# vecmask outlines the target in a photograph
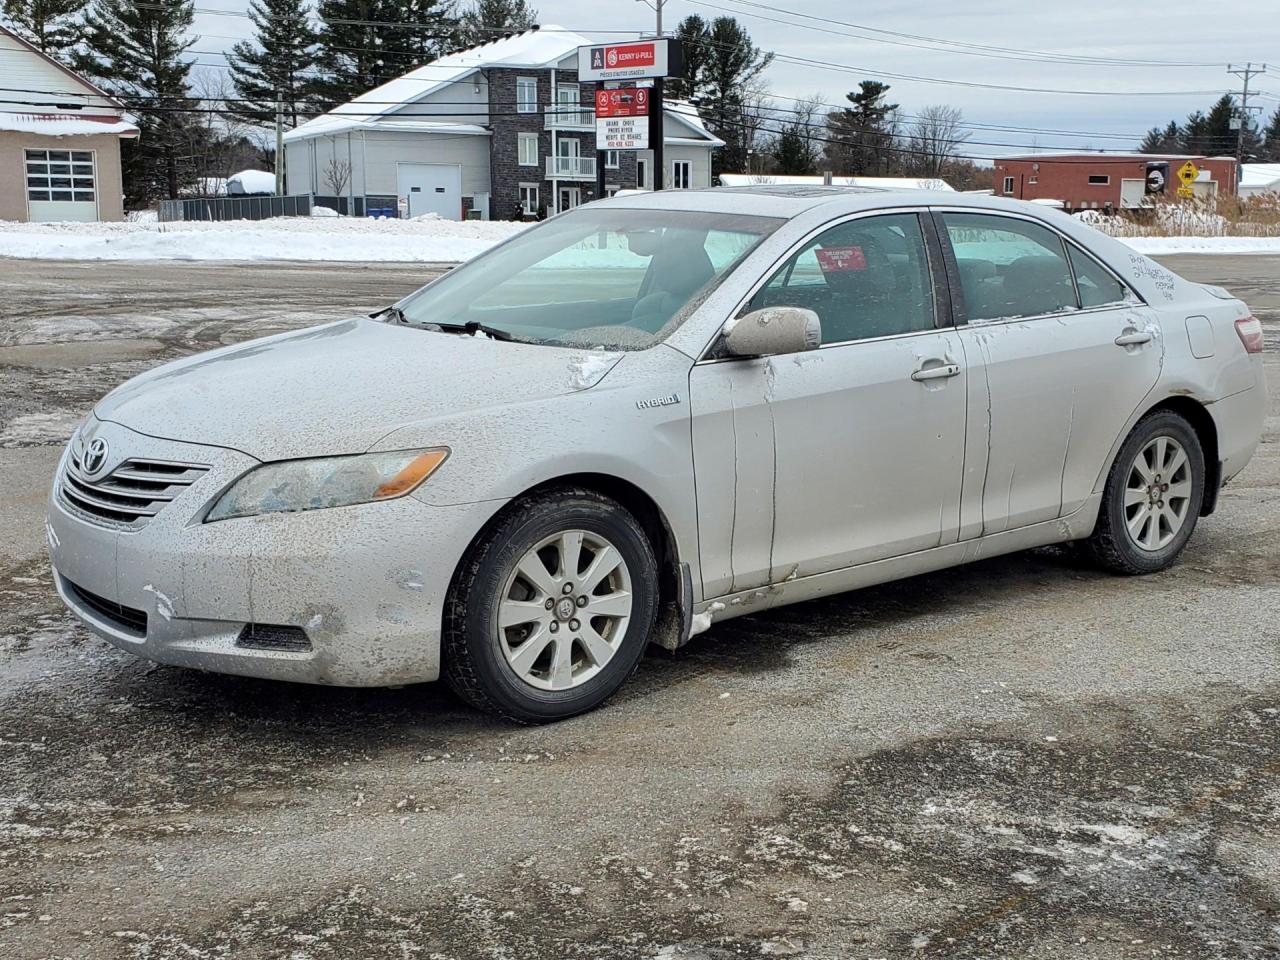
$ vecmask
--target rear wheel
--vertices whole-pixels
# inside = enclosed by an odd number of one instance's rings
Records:
[[[616,691],[633,672],[649,640],[657,612],[656,563],[650,543],[635,519],[616,502],[588,490],[561,490],[539,493],[514,505],[474,544],[456,578],[447,603],[443,652],[446,679],[457,693],[477,707],[522,722],[543,722],[562,719],[594,708]]]
[[[1168,567],[1181,552],[1196,526],[1204,495],[1205,468],[1203,451],[1195,431],[1183,417],[1170,411],[1160,411],[1140,420],[1122,447],[1107,479],[1097,527],[1085,545],[1095,560],[1104,567],[1125,574],[1151,573]]]

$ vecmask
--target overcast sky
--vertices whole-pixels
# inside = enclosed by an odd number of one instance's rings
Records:
[[[1239,89],[1239,78],[1226,74],[1226,63],[1271,62],[1272,73],[1253,82],[1268,97],[1254,101],[1270,116],[1280,102],[1280,0],[1239,0],[1217,5],[1201,0],[1087,0],[1029,5],[1001,0],[869,0],[855,5],[843,0],[753,0],[754,7],[731,0],[667,0],[663,15],[668,31],[691,12],[709,19],[732,11],[761,47],[783,56],[845,65],[844,69],[776,60],[766,78],[781,107],[791,105],[783,98],[816,95],[835,104],[863,78],[883,78],[892,85],[891,98],[908,115],[927,105],[945,103],[959,107],[969,123],[1082,133],[973,130],[965,153],[988,157],[1028,147],[1132,149],[1148,128],[1208,107],[1222,92]],[[654,12],[640,0],[531,0],[543,24],[557,24],[603,40],[613,36],[592,31],[653,30]],[[803,19],[796,14],[958,42],[1106,59],[1175,61],[1205,66],[1086,64],[998,58],[893,44],[857,36],[858,28]],[[198,13],[195,25],[198,51],[222,51],[251,30],[246,18]],[[1009,91],[883,77],[885,73],[1015,87]],[[196,9],[244,12],[249,0],[196,0]],[[1021,88],[1096,90],[1126,95],[1083,96],[1025,91]],[[201,53],[197,62],[220,63],[220,56]]]

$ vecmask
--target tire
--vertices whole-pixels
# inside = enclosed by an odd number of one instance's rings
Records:
[[[657,566],[652,545],[634,517],[615,501],[588,489],[571,488],[543,491],[514,503],[472,545],[453,580],[445,610],[442,654],[446,681],[459,696],[478,709],[522,723],[542,723],[564,719],[593,709],[617,691],[635,670],[652,634],[658,610]],[[567,569],[576,546],[579,561],[574,575]]]
[[[1131,575],[1153,573],[1167,568],[1176,560],[1194,531],[1204,498],[1205,468],[1203,450],[1195,431],[1184,417],[1170,411],[1157,411],[1140,420],[1122,445],[1106,481],[1098,522],[1092,535],[1085,542],[1085,549],[1097,565],[1117,573]]]

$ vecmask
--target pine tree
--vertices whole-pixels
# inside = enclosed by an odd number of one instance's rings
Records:
[[[312,92],[317,37],[309,22],[305,0],[252,0],[248,13],[255,30],[254,42],[237,42],[228,58],[232,81],[238,98],[246,102],[230,104],[232,115],[251,123],[264,124],[274,123],[277,95],[284,101],[285,124],[291,128],[304,121]]]
[[[322,21],[318,41],[316,93],[325,106],[341,104],[457,47],[458,24],[444,0],[321,0],[318,11]]]
[[[1183,132],[1175,121],[1171,121],[1165,128],[1156,127],[1148,131],[1139,148],[1140,152],[1148,154],[1162,154],[1177,153],[1182,149],[1183,139]]]
[[[1207,127],[1202,152],[1209,156],[1223,156],[1235,153],[1238,132],[1231,129],[1232,116],[1235,110],[1235,102],[1231,95],[1225,93],[1213,106],[1206,118]]]
[[[673,99],[692,100],[700,96],[705,79],[706,67],[710,52],[710,29],[702,17],[692,14],[681,21],[677,28],[676,37],[681,43],[683,55],[683,68],[681,73],[667,78],[664,85],[665,95]]]
[[[68,59],[71,48],[79,41],[79,19],[87,0],[4,0],[3,12],[14,31],[45,53],[63,60]]]
[[[469,47],[479,45],[494,39],[507,32],[513,33],[530,29],[537,24],[538,11],[530,7],[525,0],[474,0],[463,12],[460,18],[460,28],[461,42]]]
[[[182,56],[197,39],[188,33],[193,21],[193,0],[151,0],[146,5],[127,0],[95,0],[85,15],[83,29],[85,48],[74,56],[75,68],[97,79],[139,118],[140,137],[122,142],[126,195],[131,202],[147,201],[160,194],[176,199],[183,183],[192,176],[186,144],[189,112],[195,103],[188,97],[190,64]]]
[[[716,17],[707,31],[705,63],[700,71],[700,111],[711,131],[725,142],[726,147],[713,153],[713,177],[723,170],[736,171],[745,170],[762,122],[760,103],[763,94],[760,76],[773,60],[774,55],[760,50],[753,42],[748,32],[734,17]]]
[[[830,112],[827,117],[828,137],[826,157],[834,172],[846,175],[873,175],[882,173],[888,166],[895,136],[893,116],[899,105],[887,103],[885,99],[891,86],[878,81],[868,80],[860,82],[858,91],[847,94],[847,99],[853,106]]]
[[[1262,134],[1263,142],[1259,155],[1267,162],[1280,162],[1280,107],[1277,107]]]

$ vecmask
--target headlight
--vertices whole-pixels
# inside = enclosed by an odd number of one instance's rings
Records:
[[[429,477],[449,456],[448,448],[429,449],[298,460],[264,464],[248,472],[223,493],[206,517],[205,522],[277,512],[293,512],[342,506],[395,498],[408,493]]]

